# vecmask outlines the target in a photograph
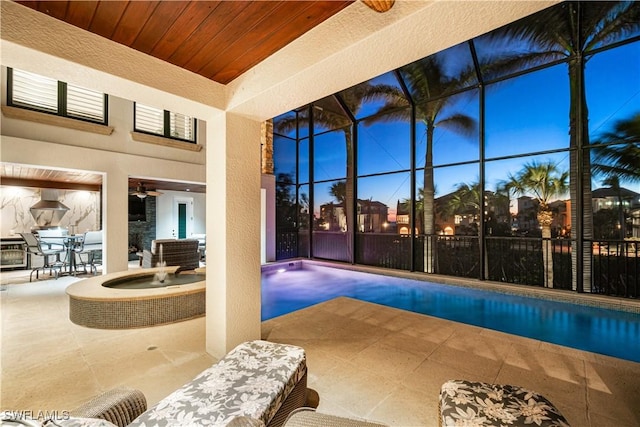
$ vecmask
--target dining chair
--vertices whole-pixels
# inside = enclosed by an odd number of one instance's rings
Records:
[[[86,267],[88,263],[93,274],[97,274],[97,269],[96,264],[101,265],[102,256],[96,256],[97,253],[102,251],[102,246],[103,234],[101,229],[97,231],[87,231],[84,236],[79,245],[76,247],[75,252],[78,256],[79,261],[84,267],[85,273],[87,272]],[[84,254],[87,258],[86,262],[82,257]]]
[[[49,249],[61,249],[64,251],[66,248],[64,241],[64,237],[68,235],[67,229],[53,228],[55,229],[45,229],[37,231],[37,236],[39,240],[47,245]]]
[[[55,273],[55,278],[57,279],[62,268],[63,264],[60,258],[60,254],[65,252],[64,246],[51,248],[47,243],[40,240],[32,233],[19,233],[25,242],[26,244],[26,251],[30,259],[30,265],[34,266],[34,256],[43,257],[43,265],[33,268],[30,274],[30,281],[31,283],[33,273],[36,272],[36,279],[39,279],[39,271],[49,269],[49,274]],[[53,261],[51,261],[51,257],[55,257]]]

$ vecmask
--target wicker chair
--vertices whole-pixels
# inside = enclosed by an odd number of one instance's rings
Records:
[[[117,388],[102,393],[71,412],[70,415],[74,417],[103,419],[119,427],[125,427],[141,414],[147,409],[147,404],[145,396],[140,390],[128,388]]]
[[[125,427],[147,409],[146,399],[140,390],[125,388],[118,388],[100,394],[70,413],[72,417],[95,418],[105,420],[119,427]],[[285,401],[267,427],[277,426],[294,427],[387,427],[387,425],[371,421],[341,417],[315,412],[315,408],[301,407],[300,392],[306,388],[306,380],[303,384],[299,384]],[[261,421],[244,416],[235,418],[229,425],[235,427],[265,427]]]
[[[199,266],[200,255],[198,249],[199,243],[197,239],[160,239],[152,241],[151,248],[143,251],[142,268],[149,268],[156,267],[160,260],[161,246],[162,248],[162,258],[167,266],[180,266],[177,271],[197,269]]]
[[[312,408],[298,408],[290,413],[289,417],[284,424],[284,427],[325,427],[329,426],[334,427],[387,427],[387,425],[372,421],[367,420],[341,417],[317,412]]]

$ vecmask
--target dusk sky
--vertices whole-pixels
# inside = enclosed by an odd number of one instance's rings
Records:
[[[567,64],[561,64],[486,87],[485,155],[487,159],[568,148],[569,144],[569,101]],[[386,176],[359,178],[358,183],[358,198],[376,200],[388,205],[391,221],[395,220],[396,203],[410,197],[410,131],[408,123],[394,122],[382,122],[367,126],[361,124],[358,129],[358,176],[396,171],[402,171]],[[616,121],[629,118],[640,110],[640,41],[600,53],[587,61],[586,82],[590,124],[590,139],[595,139],[604,131],[610,130]],[[479,157],[478,137],[464,137],[437,125],[434,140],[434,165],[458,165],[435,168],[436,197],[451,193],[459,183],[475,183],[478,179],[478,163],[458,164],[477,161]],[[344,132],[339,131],[315,136],[315,180],[338,180],[346,177]],[[556,162],[561,169],[569,170],[568,152],[562,152],[486,162],[486,188],[494,191],[497,183],[522,169],[522,165],[532,160]],[[451,111],[462,112],[477,119],[479,112],[477,97],[464,96],[455,102]],[[315,212],[319,212],[320,205],[333,200],[328,191],[333,182],[315,185]],[[419,168],[424,165],[425,138],[424,125],[417,124],[416,164]],[[278,172],[295,171],[295,159],[283,159],[290,154],[281,152],[276,155]],[[378,108],[379,104],[372,103],[363,107],[357,117],[366,117]],[[373,84],[394,82],[390,73],[372,80]],[[640,183],[625,184],[627,189],[640,193]],[[416,172],[418,187],[422,187],[422,170]],[[308,176],[308,170],[302,165],[301,176]],[[301,146],[301,155],[309,148],[304,142]],[[598,179],[594,177],[593,188],[601,186]],[[446,117],[448,112],[442,111],[440,118]]]

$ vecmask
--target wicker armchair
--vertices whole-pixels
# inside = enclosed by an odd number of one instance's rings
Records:
[[[117,388],[102,393],[71,412],[71,416],[85,418],[96,418],[105,420],[119,427],[125,427],[141,414],[147,409],[147,404],[145,396],[140,390],[128,388]]]
[[[331,415],[317,412],[312,408],[307,408],[303,407],[292,411],[284,424],[284,427],[325,427],[329,426],[334,427],[389,427],[385,424],[382,424],[374,421],[370,421],[362,419],[348,418]]]
[[[156,267],[160,260],[160,248],[162,245],[162,257],[167,266],[180,266],[177,271],[197,269],[199,266],[200,255],[198,249],[199,243],[197,239],[160,239],[152,241],[151,248],[143,251],[142,268],[149,268]]]

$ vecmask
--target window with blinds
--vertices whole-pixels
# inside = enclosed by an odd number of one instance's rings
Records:
[[[36,109],[54,113],[58,113],[58,81],[53,79],[20,70],[14,69],[12,83],[12,105]]]
[[[69,84],[67,84],[67,102],[66,107],[68,116],[84,119],[92,121],[103,122],[104,120],[105,102],[105,97],[103,93],[90,90]]]
[[[182,139],[191,141],[195,141],[194,132],[194,118],[177,113],[170,112],[170,131],[172,136]]]
[[[181,114],[136,103],[135,110],[134,127],[136,131],[154,134],[169,138],[195,143],[196,137],[196,122],[195,118]]]
[[[103,124],[107,124],[107,94],[87,89],[32,73],[21,70],[8,68],[8,105],[16,107],[26,108],[51,114]]]
[[[135,130],[164,136],[164,110],[159,109],[136,103],[135,106]]]

